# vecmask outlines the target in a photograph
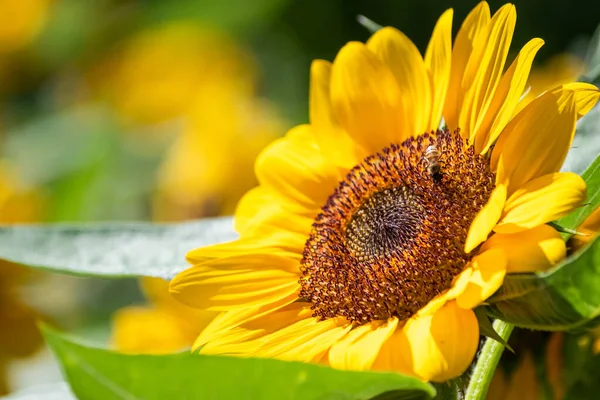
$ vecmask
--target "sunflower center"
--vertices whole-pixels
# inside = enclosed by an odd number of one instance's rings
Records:
[[[354,321],[363,322],[384,319],[394,316],[402,320],[409,318],[436,296],[451,287],[453,278],[461,272],[473,256],[464,253],[464,245],[469,227],[475,216],[487,201],[494,187],[494,175],[489,170],[488,159],[478,154],[457,132],[439,131],[434,134],[425,134],[407,140],[400,145],[393,145],[369,157],[351,170],[330,197],[313,224],[310,236],[305,246],[301,267],[302,274],[300,297],[311,302],[316,316],[327,318],[342,316]]]
[[[345,237],[350,252],[356,259],[366,261],[374,258],[389,257],[399,250],[407,250],[417,236],[423,220],[423,209],[418,197],[411,193],[409,188],[403,186],[386,188],[374,194],[364,202],[352,216],[346,228]]]

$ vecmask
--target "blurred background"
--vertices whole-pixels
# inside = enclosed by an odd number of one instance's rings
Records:
[[[455,9],[454,32],[476,2],[439,0],[251,0],[0,0],[0,222],[72,222],[118,220],[148,220],[164,222],[231,214],[239,197],[255,184],[252,165],[260,149],[295,124],[307,122],[309,65],[314,58],[333,60],[338,49],[349,40],[365,41],[370,33],[355,21],[359,13],[383,25],[392,25],[405,32],[423,52],[438,16],[450,6]],[[39,318],[59,327],[129,352],[170,352],[189,346],[206,316],[192,314],[169,302],[164,281],[111,281],[34,273],[4,262],[0,266],[0,394],[28,386],[61,380],[59,373],[38,334],[34,321]],[[576,79],[582,71],[586,46],[600,19],[600,2],[568,2],[556,0],[516,0],[518,19],[512,50],[516,50],[532,37],[542,37],[546,42],[535,63],[536,73],[531,79],[532,95],[553,83]],[[504,2],[489,1],[493,12]],[[155,338],[138,333],[156,331]]]

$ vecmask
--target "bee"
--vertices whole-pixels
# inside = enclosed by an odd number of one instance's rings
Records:
[[[427,167],[428,171],[432,177],[436,181],[440,180],[442,175],[441,173],[440,156],[440,152],[435,145],[429,145],[425,151],[424,158],[427,163]]]

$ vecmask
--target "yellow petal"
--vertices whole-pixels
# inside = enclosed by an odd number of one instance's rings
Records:
[[[336,117],[340,124],[351,137],[369,153],[374,153],[393,143],[398,143],[415,133],[409,130],[410,128],[402,102],[402,95],[395,78],[388,66],[384,63],[362,43],[356,42],[350,42],[341,49],[334,61],[331,74],[331,100]]]
[[[342,318],[332,318],[325,320],[321,320],[314,317],[311,317],[280,329],[272,334],[263,337],[259,339],[260,345],[252,355],[258,357],[275,358],[285,360],[307,362],[313,362],[320,357],[348,333],[353,325]],[[309,304],[305,308],[310,309]]]
[[[236,207],[234,223],[234,227],[238,233],[242,235],[256,225],[256,220],[261,220],[260,216],[273,214],[281,211],[281,208],[273,196],[264,187],[258,186],[245,193],[243,197],[239,201]]]
[[[477,124],[484,117],[487,112],[503,72],[516,21],[516,13],[514,5],[506,4],[493,16],[487,27],[485,35],[481,35],[474,44],[473,51],[464,72],[463,87],[466,91],[459,117],[459,126],[464,137],[470,138],[471,143],[475,142],[474,137]]]
[[[551,91],[553,93],[567,93],[571,92],[575,95],[575,100],[577,113],[577,117],[580,118],[591,110],[597,102],[600,97],[600,93],[595,85],[581,82],[574,82],[559,86]]]
[[[475,135],[476,139],[475,147],[477,152],[482,153],[487,152],[489,148],[496,140],[513,115],[526,86],[531,66],[537,52],[545,42],[540,39],[532,39],[522,48],[519,54],[501,80],[492,100],[490,107],[484,118],[477,127]]]
[[[259,237],[262,235],[271,235],[279,231],[288,231],[308,236],[312,224],[317,214],[306,212],[299,213],[287,210],[266,190],[263,187],[259,186],[246,193],[239,202],[235,214],[235,228],[239,232],[242,239],[254,237]]]
[[[502,164],[503,168],[498,170],[496,181],[507,185],[509,196],[525,184],[535,178],[558,171],[562,165],[570,146],[575,129],[576,115],[575,101],[573,92],[566,93],[566,97],[562,97],[564,92],[557,93],[547,92],[533,101],[520,112],[506,128],[502,135],[503,142],[499,147],[494,149],[494,153],[499,152],[497,162]]]
[[[479,305],[495,292],[502,284],[507,271],[507,257],[504,251],[496,248],[488,250],[473,258],[471,262],[472,273],[467,286],[462,294],[457,297],[456,301],[459,307],[466,309],[472,309]]]
[[[442,15],[436,24],[426,51],[424,59],[431,85],[432,104],[430,118],[425,129],[428,131],[434,130],[438,128],[441,120],[444,105],[449,84],[452,62],[452,27],[453,9],[448,9]],[[421,131],[416,132],[421,134]]]
[[[479,341],[479,328],[477,320],[472,310],[461,309],[457,306],[455,301],[451,301],[433,315],[409,320],[403,329],[408,340],[408,344],[411,354],[412,367],[414,374],[423,380],[428,381],[442,382],[456,377],[463,373],[473,360]]]
[[[269,234],[264,236],[257,234],[247,238],[240,239],[235,241],[198,248],[187,253],[186,258],[189,263],[195,265],[218,258],[237,256],[241,256],[246,254],[265,253],[293,259],[300,259],[307,237],[305,234],[280,230],[267,230],[268,226],[261,226],[259,232],[269,232]]]
[[[285,137],[274,142],[264,149],[257,159],[256,164],[256,174],[259,181],[273,196],[281,197],[289,201],[281,203],[284,207],[288,204],[292,209],[301,211],[308,208],[317,211],[322,207],[337,185],[340,178],[339,169],[329,162],[316,143],[312,128],[308,125],[301,125],[291,130]]]
[[[503,249],[507,257],[507,272],[512,273],[544,271],[566,257],[566,246],[564,241],[556,230],[549,226],[544,224],[522,232],[511,234],[503,234],[497,233],[492,236],[482,245],[481,250],[483,252],[494,249]]]
[[[331,67],[331,63],[323,60],[314,60],[311,66],[310,81],[310,97],[309,106],[310,122],[315,134],[316,140],[324,154],[331,158],[332,162],[337,165],[344,168],[349,169],[360,162],[368,154],[356,144],[342,128],[337,121],[332,107],[330,95]]]
[[[293,321],[306,317],[304,303],[297,302],[297,296],[289,296],[289,297],[267,304],[257,307],[251,307],[239,309],[234,309],[220,313],[204,328],[194,343],[192,349],[196,350],[210,342],[213,345],[217,347],[221,344],[231,343],[237,341],[243,337],[246,339],[251,339],[274,331],[285,324],[279,325],[275,324],[276,320]]]
[[[359,326],[351,331],[342,339],[332,346],[329,352],[329,363],[334,368],[340,369],[361,370],[370,369],[384,343],[394,332],[398,324],[397,318],[392,318],[385,322],[378,321]]]
[[[224,331],[215,332],[215,327],[211,327],[212,333],[208,342],[204,344],[200,351],[206,354],[234,354],[242,356],[253,356],[264,344],[268,342],[267,337],[291,326],[301,325],[312,320],[312,311],[307,303],[296,302],[264,314],[260,316],[255,316],[243,323],[233,326],[229,325]],[[208,336],[203,331],[201,335],[205,340]]]
[[[465,243],[465,252],[469,253],[482,242],[486,240],[488,236],[502,215],[502,211],[506,200],[506,188],[504,185],[500,184],[493,190],[488,201],[475,217],[470,226]]]
[[[471,276],[473,273],[473,269],[472,265],[470,265],[466,268],[458,275],[453,279],[452,287],[448,291],[446,297],[448,300],[455,299],[463,293],[468,285],[470,281]]]
[[[414,376],[412,356],[410,346],[406,334],[402,328],[398,327],[388,339],[384,343],[372,366],[372,370],[383,371],[390,371],[405,375]]]
[[[229,309],[257,306],[270,303],[287,297],[299,291],[298,277],[300,273],[298,260],[264,254],[249,254],[244,256],[225,258],[207,262],[181,272],[171,281],[170,292],[176,299],[192,307],[214,311],[225,311]]]
[[[567,214],[579,206],[585,201],[587,192],[585,183],[581,177],[573,173],[566,172],[545,175],[535,179],[524,185],[507,200],[501,219],[493,230],[500,233],[513,233],[533,228],[537,226],[557,219]]]
[[[498,140],[494,148],[490,162],[490,167],[494,172],[499,164],[499,159],[502,154],[506,142],[510,140],[515,142],[515,135],[510,133],[523,120],[530,117],[531,113],[539,112],[546,106],[543,104],[538,104],[529,110],[533,103],[545,101],[553,101],[556,103],[553,109],[557,109],[564,113],[564,110],[574,103],[576,117],[579,118],[587,113],[596,103],[600,95],[598,89],[593,85],[586,83],[575,82],[562,85],[544,93],[529,104],[515,116]],[[526,108],[530,111],[524,112]],[[572,135],[574,134],[574,129]]]
[[[389,68],[395,77],[403,97],[403,102],[406,112],[406,118],[410,121],[411,131],[419,134],[429,130],[427,126],[430,116],[431,98],[429,78],[421,55],[416,47],[408,37],[393,27],[385,27],[376,32],[367,43],[367,47],[377,55]]]
[[[488,4],[483,0],[471,11],[464,21],[457,35],[452,52],[451,71],[448,91],[445,102],[443,114],[446,122],[450,130],[454,130],[458,128],[459,115],[462,108],[464,90],[462,84],[467,64],[472,54],[474,45],[482,35],[486,35],[486,28],[490,20],[490,10]]]

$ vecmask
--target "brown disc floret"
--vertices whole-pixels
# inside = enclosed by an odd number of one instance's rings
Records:
[[[478,211],[485,205],[494,187],[494,174],[490,172],[488,159],[478,153],[456,132],[452,133],[446,130],[411,138],[399,145],[393,145],[369,157],[351,170],[330,197],[315,221],[303,253],[300,297],[311,302],[316,316],[327,318],[342,316],[354,321],[363,322],[386,319],[393,316],[405,321],[437,295],[450,288],[453,278],[461,272],[473,255],[464,253],[464,245],[469,227]],[[424,156],[430,146],[435,146],[435,160]],[[431,163],[437,163],[440,173],[432,174]]]

